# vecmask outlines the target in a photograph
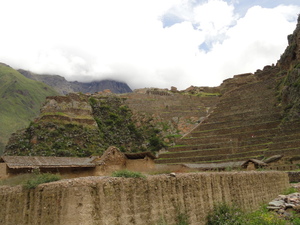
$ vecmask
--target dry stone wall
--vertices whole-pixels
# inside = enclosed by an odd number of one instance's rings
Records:
[[[0,224],[11,225],[20,224],[28,224],[32,225],[39,224],[47,225],[64,224],[98,225],[155,224],[163,220],[170,224],[176,224],[176,214],[185,213],[189,216],[189,223],[197,225],[205,224],[206,215],[213,207],[214,203],[223,201],[236,204],[244,209],[249,210],[258,208],[260,204],[268,202],[288,187],[288,177],[286,173],[266,171],[267,172],[235,172],[178,174],[174,177],[167,175],[148,176],[146,179],[138,178],[87,177],[66,180],[40,185],[34,190],[23,190],[21,186],[15,187],[0,186]]]

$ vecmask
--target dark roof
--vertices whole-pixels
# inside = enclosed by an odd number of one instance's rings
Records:
[[[246,166],[249,162],[253,162],[253,163],[258,165],[260,166],[264,166],[268,165],[264,162],[260,160],[256,159],[250,159],[246,161],[242,164],[242,166]]]
[[[9,168],[35,168],[39,167],[40,168],[71,167],[94,167],[96,166],[92,161],[96,158],[94,157],[86,157],[82,158],[76,157],[53,157],[31,156],[2,156],[0,160],[5,162]]]
[[[156,159],[158,157],[154,156],[151,152],[141,152],[137,153],[124,153],[124,154],[127,158],[128,159],[143,159],[147,156],[152,159]]]

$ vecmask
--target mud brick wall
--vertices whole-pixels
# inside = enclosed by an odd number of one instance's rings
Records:
[[[288,186],[288,176],[285,172],[269,171],[264,172],[235,172],[178,174],[174,177],[166,175],[147,176],[147,179],[137,178],[89,177],[65,180],[41,185],[33,190],[24,190],[21,186],[13,187],[4,186],[0,187],[0,224],[7,225],[35,224],[52,225],[59,224],[88,225],[95,224],[108,225],[127,224],[148,225],[156,224],[163,219],[169,224],[175,224],[176,217],[180,212],[188,215],[190,224],[205,224],[206,215],[213,207],[214,203],[223,201],[236,204],[246,210],[259,208],[260,204],[269,201],[285,190]]]

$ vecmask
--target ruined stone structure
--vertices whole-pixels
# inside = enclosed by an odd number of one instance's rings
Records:
[[[41,109],[41,113],[38,120],[42,121],[44,120],[53,121],[58,120],[62,123],[78,123],[84,125],[88,125],[97,126],[96,122],[93,117],[91,105],[89,104],[88,97],[84,95],[80,95],[72,93],[65,96],[51,96],[46,98],[46,101]]]
[[[208,213],[213,207],[214,203],[223,202],[234,204],[246,210],[253,210],[259,208],[261,204],[271,200],[289,187],[287,174],[280,172],[225,172],[221,173],[208,173],[176,174],[175,177],[166,175],[148,176],[144,179],[140,178],[87,177],[59,181],[40,185],[35,190],[25,190],[20,186],[14,187],[0,186],[0,223],[4,225],[35,225],[39,224],[48,225],[70,224],[75,225],[136,225],[155,224],[164,221],[168,224],[176,224],[176,218],[181,213],[187,214],[190,225],[204,225]]]

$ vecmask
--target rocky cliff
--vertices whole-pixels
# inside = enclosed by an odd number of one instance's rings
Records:
[[[280,71],[278,75],[279,79],[278,90],[278,98],[284,110],[283,116],[286,121],[300,120],[300,15],[299,17],[297,26],[295,30],[292,34],[288,36],[288,40],[289,44],[285,51],[278,62],[277,65]]]
[[[286,173],[270,172],[208,173],[178,174],[175,178],[167,175],[149,176],[145,179],[139,178],[86,177],[66,180],[40,185],[34,190],[24,190],[21,186],[16,187],[0,186],[0,223],[4,225],[33,225],[37,224],[50,225],[66,224],[81,225],[99,224],[104,225],[132,225],[159,224],[163,222],[169,224],[175,224],[179,214],[187,215],[190,225],[204,225],[207,215],[216,203],[225,202],[236,205],[245,210],[251,210],[259,208],[261,204],[271,200],[288,188],[288,177]]]

